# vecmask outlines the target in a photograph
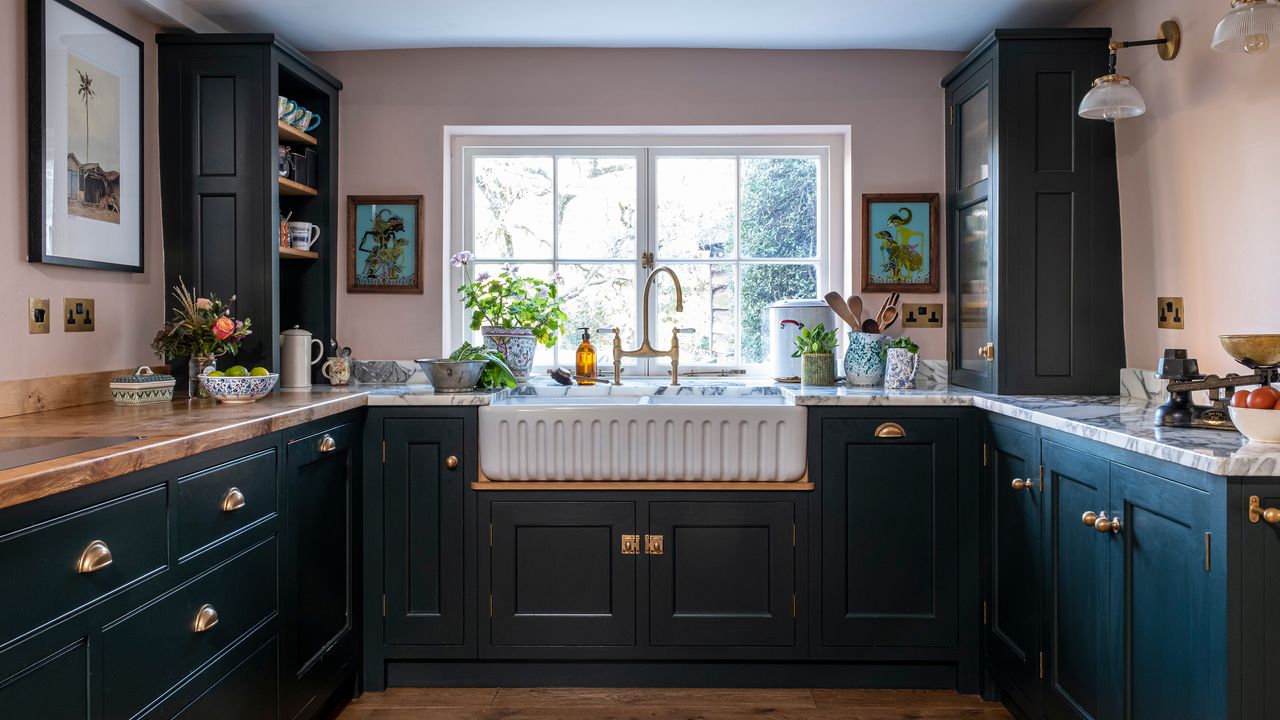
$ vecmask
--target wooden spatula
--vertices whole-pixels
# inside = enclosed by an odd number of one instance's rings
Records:
[[[836,313],[840,318],[854,328],[858,328],[860,324],[854,316],[844,298],[837,291],[832,291],[823,296],[827,303]]]

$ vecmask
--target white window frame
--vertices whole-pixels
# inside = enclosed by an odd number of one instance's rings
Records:
[[[442,284],[444,304],[442,340],[445,353],[470,337],[466,312],[455,291],[461,275],[446,260],[455,253],[471,247],[474,176],[472,158],[487,156],[511,157],[556,155],[634,157],[637,163],[637,193],[636,308],[640,316],[644,281],[649,271],[641,267],[641,252],[656,252],[656,239],[650,211],[656,183],[656,163],[659,157],[814,157],[819,162],[817,208],[817,257],[809,259],[775,258],[739,260],[740,243],[731,258],[670,260],[679,263],[733,264],[739,275],[743,264],[814,264],[817,268],[816,284],[818,297],[828,288],[845,288],[846,248],[851,247],[848,217],[849,209],[843,201],[850,174],[847,126],[804,127],[734,128],[734,132],[717,133],[714,128],[650,128],[644,133],[619,132],[618,128],[446,128],[445,226],[446,238]],[[689,362],[687,354],[682,371],[744,370],[751,375],[768,375],[768,357],[761,363],[730,365],[701,365]],[[669,365],[662,359],[628,363],[629,375],[666,376]],[[612,363],[611,338],[599,338],[596,343],[601,374],[609,373]],[[667,347],[670,327],[651,327],[648,334],[656,347]],[[558,244],[553,241],[553,260],[574,261],[559,257]],[[735,356],[741,358],[741,335]],[[651,305],[657,304],[657,293],[652,293]],[[619,260],[589,260],[605,263]]]

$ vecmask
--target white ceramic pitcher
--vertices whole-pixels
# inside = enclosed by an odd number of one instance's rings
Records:
[[[319,362],[325,353],[324,344],[318,339],[313,338],[311,333],[294,325],[294,328],[282,332],[280,337],[281,351],[281,369],[280,386],[288,388],[309,387],[311,383],[311,366]],[[311,356],[311,345],[315,346],[314,356]]]

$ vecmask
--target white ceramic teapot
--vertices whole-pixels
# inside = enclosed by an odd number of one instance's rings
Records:
[[[294,325],[294,328],[282,332],[280,337],[281,357],[280,386],[287,388],[309,387],[311,383],[311,366],[319,362],[323,356],[325,348],[321,341],[312,337],[311,333]],[[311,345],[317,346],[312,357],[311,353]]]

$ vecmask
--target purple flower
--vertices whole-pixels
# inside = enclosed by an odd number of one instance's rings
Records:
[[[557,285],[563,285],[565,282],[563,275],[558,271],[552,275],[552,282]]]
[[[485,271],[487,272],[482,272],[477,275],[475,279],[476,282],[483,282],[487,280],[491,277],[489,272]]]
[[[451,265],[456,268],[460,268],[467,264],[472,260],[474,256],[472,252],[464,250],[455,254],[451,258]]]
[[[544,299],[549,298],[550,293],[547,287],[539,287],[539,296]]]

